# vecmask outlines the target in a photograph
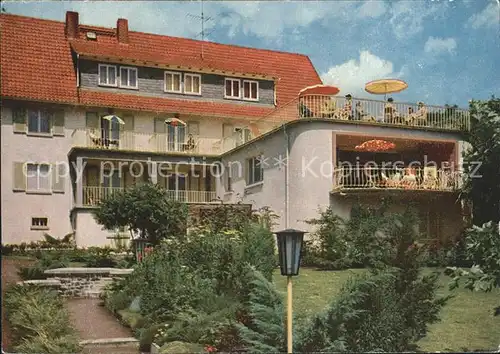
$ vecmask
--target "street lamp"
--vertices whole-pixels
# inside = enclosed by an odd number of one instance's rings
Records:
[[[288,229],[274,233],[277,235],[277,242],[280,266],[282,276],[287,276],[287,343],[288,353],[292,353],[293,349],[292,328],[292,282],[291,277],[298,275],[299,271],[303,239],[305,232],[293,229]]]

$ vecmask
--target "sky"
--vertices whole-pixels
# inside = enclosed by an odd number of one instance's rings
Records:
[[[396,101],[413,102],[422,101],[430,105],[456,104],[466,108],[470,99],[488,99],[493,95],[500,97],[500,0],[449,0],[283,1],[198,1],[73,1],[1,2],[7,13],[64,21],[66,10],[78,11],[82,24],[115,27],[117,18],[128,18],[130,30],[201,39],[201,12],[203,7],[204,16],[205,40],[228,44],[300,53],[308,55],[324,83],[339,86],[341,95],[349,93],[356,97],[382,98],[363,91],[367,81],[383,78],[399,78],[408,83],[408,89],[391,95]]]

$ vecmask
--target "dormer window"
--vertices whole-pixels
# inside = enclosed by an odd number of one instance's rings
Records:
[[[197,74],[186,74],[188,73],[184,74],[184,92],[185,94],[189,94],[200,95],[201,93],[201,76]]]
[[[123,88],[136,89],[138,88],[137,77],[137,68],[129,67],[120,67],[120,87]]]
[[[182,93],[181,86],[181,74],[176,72],[165,72],[165,85],[164,90],[165,92],[178,93]]]
[[[99,64],[98,68],[99,76],[99,85],[104,86],[111,86],[116,87],[117,85],[117,79],[116,66],[112,65],[104,64]]]
[[[245,100],[258,101],[259,98],[258,93],[259,89],[259,85],[258,81],[243,80],[243,99]]]
[[[226,78],[225,81],[225,93],[224,97],[226,98],[235,99],[240,99],[241,95],[240,94],[240,80],[238,79]]]

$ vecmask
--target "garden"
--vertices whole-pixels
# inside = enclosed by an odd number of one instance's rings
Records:
[[[388,213],[390,201],[375,208],[356,205],[349,220],[340,219],[331,209],[321,210],[317,219],[308,221],[316,230],[304,245],[300,274],[294,281],[294,352],[359,352],[496,351],[500,342],[500,265],[499,208],[491,211],[491,202],[500,203],[500,187],[495,179],[487,177],[479,182],[468,179],[464,188],[464,197],[474,202],[473,222],[464,229],[463,237],[455,243],[443,244],[422,243],[415,228],[417,217],[411,204],[403,213]],[[222,205],[209,210],[196,218],[189,217],[186,205],[165,198],[167,192],[158,186],[144,184],[117,194],[101,203],[95,211],[95,219],[107,229],[127,228],[151,246],[138,262],[134,249],[114,250],[107,248],[76,249],[69,236],[59,240],[48,236],[42,243],[2,247],[3,257],[26,257],[33,262],[19,268],[21,279],[43,279],[47,269],[72,266],[134,268],[133,273],[113,281],[101,294],[102,305],[134,333],[142,353],[155,349],[161,353],[243,352],[286,352],[285,278],[279,275],[275,236],[271,232],[276,215],[268,208],[251,211],[232,205]],[[62,300],[55,291],[37,286],[12,286],[7,289],[2,299],[12,334],[13,351],[25,353],[54,353],[79,352],[81,348]],[[497,176],[499,172],[500,141],[489,145],[488,151],[479,151],[495,132],[500,132],[500,102],[472,103],[473,116],[485,117],[468,138],[473,147],[466,159],[481,159],[484,176]]]

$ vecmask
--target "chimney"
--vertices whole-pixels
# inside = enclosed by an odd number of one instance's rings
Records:
[[[68,11],[66,13],[65,34],[68,39],[78,38],[79,36],[79,16],[78,12]]]
[[[128,21],[129,20],[121,18],[117,20],[117,38],[119,43],[127,43],[129,42],[128,29]]]

